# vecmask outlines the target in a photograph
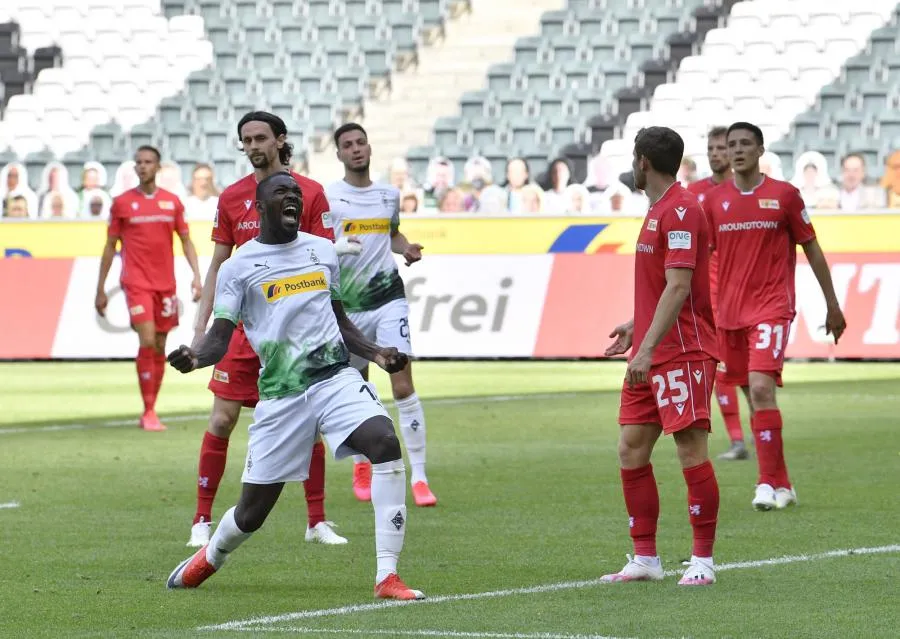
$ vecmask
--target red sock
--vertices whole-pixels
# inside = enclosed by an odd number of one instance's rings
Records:
[[[620,469],[626,506],[629,517],[630,534],[633,541],[635,555],[650,556],[657,556],[656,541],[657,522],[659,517],[659,496],[651,463],[643,467],[635,469]]]
[[[193,523],[198,523],[201,519],[206,522],[210,522],[212,507],[219,485],[225,470],[229,440],[214,435],[206,431],[204,435],[200,453],[198,476],[197,509]]]
[[[740,417],[740,410],[736,386],[719,382],[716,382],[715,390],[720,409],[724,420],[729,437],[732,442],[743,441],[743,436],[742,427]]]
[[[312,450],[308,479],[304,483],[304,488],[307,505],[308,517],[308,526],[311,528],[326,520],[324,504],[325,494],[325,448],[323,442],[316,442]]]
[[[156,353],[155,349],[146,347],[139,347],[138,354],[136,360],[136,365],[140,391],[144,406],[145,411],[149,411],[154,410],[156,398],[155,374],[155,357]]]
[[[757,410],[753,416],[751,422],[756,444],[759,472],[759,478],[758,483],[766,483],[776,488],[781,487],[790,487],[783,453],[782,430],[782,416],[778,409]]]
[[[154,396],[158,397],[165,371],[166,365],[166,358],[165,354],[154,350]]]
[[[719,488],[712,464],[708,459],[705,463],[682,470],[688,489],[689,517],[693,532],[693,555],[699,557],[712,557],[719,505]]]

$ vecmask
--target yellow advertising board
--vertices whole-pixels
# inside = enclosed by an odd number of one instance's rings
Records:
[[[486,254],[603,253],[632,254],[642,218],[558,217],[411,217],[403,217],[401,229],[410,240],[424,245],[426,254]],[[0,249],[5,257],[67,258],[100,255],[105,241],[106,223],[91,221],[5,221],[0,224]],[[900,211],[898,214],[812,215],[820,243],[827,253],[900,252]],[[190,224],[192,237],[200,255],[211,255],[213,245],[210,239],[211,222],[194,222]],[[180,250],[179,242],[175,240],[176,250]]]

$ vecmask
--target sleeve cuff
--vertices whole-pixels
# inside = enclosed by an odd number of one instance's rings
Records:
[[[225,319],[230,321],[236,325],[239,323],[239,316],[232,312],[225,309],[215,309],[213,315],[214,319]]]

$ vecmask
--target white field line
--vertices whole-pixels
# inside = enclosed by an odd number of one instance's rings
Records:
[[[254,618],[198,627],[198,630],[258,630],[260,626],[265,626],[303,619],[344,616],[360,613],[410,605],[422,605],[523,595],[538,594],[598,586],[602,582],[598,579],[564,582],[527,587],[454,595],[440,595],[420,601],[392,601],[344,606],[335,608],[304,611]],[[717,572],[742,569],[765,567],[804,562],[814,562],[827,559],[859,555],[882,554],[900,552],[900,544],[885,546],[835,550],[820,553],[786,556],[767,559],[721,564],[716,567]],[[673,576],[681,571],[666,571],[666,576]]]
[[[2,503],[0,503],[0,510],[5,509],[12,509],[19,508],[20,506],[19,502],[13,501],[12,502]]]
[[[454,398],[440,398],[425,400],[426,406],[433,405],[457,405],[474,404],[484,402],[504,402],[572,398],[592,391],[495,395]],[[0,428],[0,435],[67,431],[106,428],[131,427],[137,428],[138,417],[130,419],[123,419],[84,423],[55,424],[31,427],[20,427]],[[172,423],[201,420],[208,419],[208,413],[191,414],[163,417],[162,421]],[[384,405],[393,406],[393,401],[386,401]],[[244,413],[249,416],[252,412]]]
[[[600,635],[545,633],[476,632],[453,631],[443,630],[381,630],[359,629],[327,629],[304,627],[287,627],[283,628],[253,628],[252,632],[288,633],[322,635],[347,635],[425,637],[441,637],[471,639],[625,639],[610,636]]]

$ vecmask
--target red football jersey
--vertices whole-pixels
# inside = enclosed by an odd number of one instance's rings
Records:
[[[694,182],[686,186],[687,190],[696,196],[699,203],[703,206],[706,196],[706,194],[720,184],[713,181],[712,177],[708,177]],[[709,274],[711,298],[714,311],[717,305],[717,287],[718,279],[717,275],[718,261],[717,252],[711,252],[709,264]]]
[[[796,246],[814,239],[815,233],[799,191],[789,183],[765,177],[756,189],[742,193],[731,179],[707,194],[704,208],[710,219],[713,245],[718,257],[719,296],[718,301],[718,323],[721,329],[732,330],[752,327],[762,322],[780,319],[791,320],[795,317],[795,286]]]
[[[175,194],[159,188],[151,195],[146,194],[137,187],[116,196],[111,206],[108,230],[108,237],[120,238],[122,265],[120,281],[122,285],[142,290],[167,292],[175,289],[176,285],[174,265],[173,233],[183,236],[188,234],[188,226],[185,221],[183,204]]]
[[[255,207],[257,182],[255,175],[251,173],[228,187],[220,194],[211,236],[214,242],[231,246],[239,246],[259,235],[259,217]],[[322,186],[317,182],[292,172],[292,176],[297,182],[302,192],[303,209],[300,221],[300,231],[326,238],[335,241],[329,215],[329,205]]]
[[[710,239],[707,220],[696,198],[676,181],[648,211],[637,242],[635,260],[634,332],[632,355],[637,351],[649,328],[666,285],[666,270],[672,268],[688,268],[694,271],[691,283],[691,290],[680,311],[675,324],[664,337],[654,352],[653,366],[672,361],[686,361],[706,356],[717,358],[716,330],[710,299],[708,272]]]

